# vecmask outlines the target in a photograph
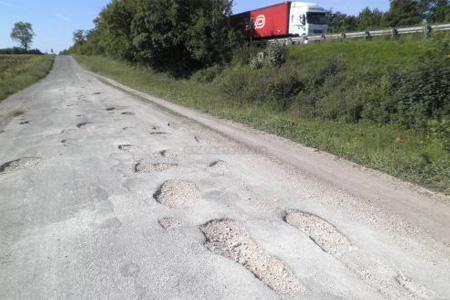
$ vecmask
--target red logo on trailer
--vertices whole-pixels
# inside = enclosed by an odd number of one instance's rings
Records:
[[[264,28],[264,27],[266,23],[266,19],[264,15],[260,15],[256,18],[255,25],[255,29],[260,29]]]

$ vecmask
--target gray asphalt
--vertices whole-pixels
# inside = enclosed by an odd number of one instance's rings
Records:
[[[84,70],[70,57],[57,57],[54,68],[47,78],[0,103],[0,247],[0,299],[447,299],[450,294],[450,248],[447,240],[449,207],[447,198],[337,159],[244,127],[174,108],[191,119],[172,114],[149,102],[113,87]],[[218,125],[229,132],[219,133]]]

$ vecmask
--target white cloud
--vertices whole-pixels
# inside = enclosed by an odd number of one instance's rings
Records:
[[[59,13],[55,13],[54,15],[58,18],[62,20],[67,22],[71,22],[71,19]]]

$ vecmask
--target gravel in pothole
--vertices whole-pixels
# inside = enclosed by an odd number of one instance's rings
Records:
[[[159,163],[155,163],[147,162],[143,161],[136,164],[135,169],[136,172],[139,173],[161,172],[167,171],[178,167],[178,165],[176,164]]]
[[[93,126],[93,124],[88,122],[85,122],[77,124],[76,128],[77,127],[80,129],[85,128],[89,128]]]
[[[31,168],[35,166],[39,163],[41,159],[36,157],[24,157],[26,158],[22,158],[5,163],[4,164],[0,166],[0,174],[5,174],[14,172],[19,170]]]
[[[306,291],[293,272],[279,259],[267,253],[256,245],[245,228],[237,221],[229,219],[222,219],[218,220],[213,220],[199,227],[206,237],[206,241],[205,246],[211,251],[216,254],[221,255],[243,266],[269,287],[278,292],[286,294],[298,294]]]
[[[290,210],[286,212],[285,221],[292,226],[308,235],[322,250],[332,255],[342,255],[348,250],[351,245],[350,241],[333,226],[325,220],[315,215],[297,210]]]
[[[126,144],[122,144],[124,145],[119,145],[118,148],[120,150],[130,152],[135,152],[139,151],[139,147],[132,145]]]
[[[178,151],[174,150],[164,150],[160,152],[160,155],[167,158],[175,158],[179,157],[180,153]]]
[[[212,168],[223,169],[227,169],[228,167],[228,163],[222,160],[218,160],[218,161],[213,162],[208,166]]]
[[[160,226],[167,230],[173,229],[177,228],[181,226],[181,222],[177,219],[170,217],[166,217],[159,220],[159,222]]]
[[[195,202],[197,198],[198,193],[197,186],[193,183],[189,181],[181,180],[168,180],[161,185],[158,191],[154,194],[154,198],[160,203],[171,208],[184,208],[192,206]]]

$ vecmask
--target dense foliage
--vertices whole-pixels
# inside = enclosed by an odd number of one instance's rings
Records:
[[[229,17],[231,13],[232,2],[227,0],[193,0],[189,1],[175,0],[113,0],[100,14],[95,21],[96,26],[93,30],[86,32],[79,30],[74,33],[74,40],[75,44],[70,52],[81,54],[106,54],[114,58],[120,59],[153,67],[156,70],[170,72],[175,75],[184,76],[194,70],[231,60],[232,49],[237,45],[237,36],[229,23]]]
[[[342,32],[370,30],[394,27],[408,26],[421,24],[425,20],[431,23],[437,23],[450,22],[450,4],[448,0],[393,0],[389,12],[383,12],[377,9],[364,8],[357,16],[348,15],[338,12],[328,11],[329,26],[331,32]]]
[[[44,54],[38,49],[25,50],[24,48],[14,47],[12,48],[8,48],[0,49],[0,54],[32,54],[39,55]]]

